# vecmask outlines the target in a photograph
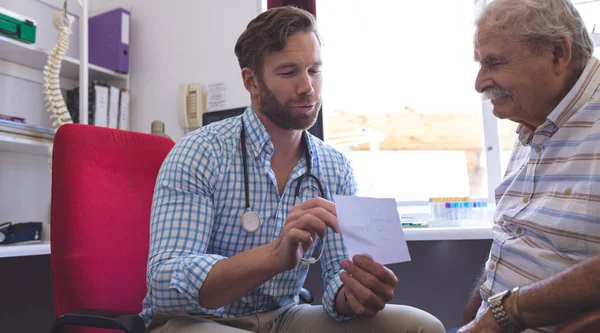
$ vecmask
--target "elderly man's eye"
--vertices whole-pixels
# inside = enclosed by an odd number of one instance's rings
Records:
[[[489,60],[491,61],[487,61],[483,62],[483,65],[491,69],[497,68],[498,67],[502,65],[502,62],[497,60]]]

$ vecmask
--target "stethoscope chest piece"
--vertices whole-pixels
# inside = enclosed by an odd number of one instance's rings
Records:
[[[241,220],[241,225],[243,230],[248,233],[252,233],[256,232],[259,228],[261,223],[260,218],[258,214],[252,211],[247,211],[242,215]]]

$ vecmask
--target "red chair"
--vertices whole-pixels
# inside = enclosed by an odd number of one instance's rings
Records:
[[[145,326],[139,314],[146,291],[146,268],[149,245],[149,229],[151,205],[156,178],[162,162],[174,145],[173,141],[159,136],[77,124],[60,126],[54,139],[53,158],[51,217],[51,263],[56,320],[51,333],[62,332],[65,326],[84,326],[117,330],[133,333],[145,333]],[[312,303],[314,298],[308,290],[302,289],[300,298],[303,303]]]
[[[149,225],[152,197],[156,179],[161,164],[175,142],[159,136],[77,124],[68,124],[60,127],[55,136],[52,161],[51,244],[51,261],[55,314],[58,318],[53,325],[52,332],[60,332],[65,325],[73,325],[116,329],[128,332],[145,332],[144,323],[138,315],[146,292],[146,267],[149,244]],[[109,311],[88,309],[114,309]]]

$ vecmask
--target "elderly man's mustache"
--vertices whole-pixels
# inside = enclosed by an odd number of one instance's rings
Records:
[[[499,86],[495,85],[495,86],[485,89],[485,90],[482,95],[482,99],[485,100],[492,100],[497,99],[503,97],[512,96],[512,92],[503,88]]]

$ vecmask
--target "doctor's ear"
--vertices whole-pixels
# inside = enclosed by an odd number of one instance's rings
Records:
[[[259,85],[258,78],[254,71],[248,67],[244,67],[242,70],[242,77],[244,85],[247,91],[252,95],[258,95],[259,93]]]

